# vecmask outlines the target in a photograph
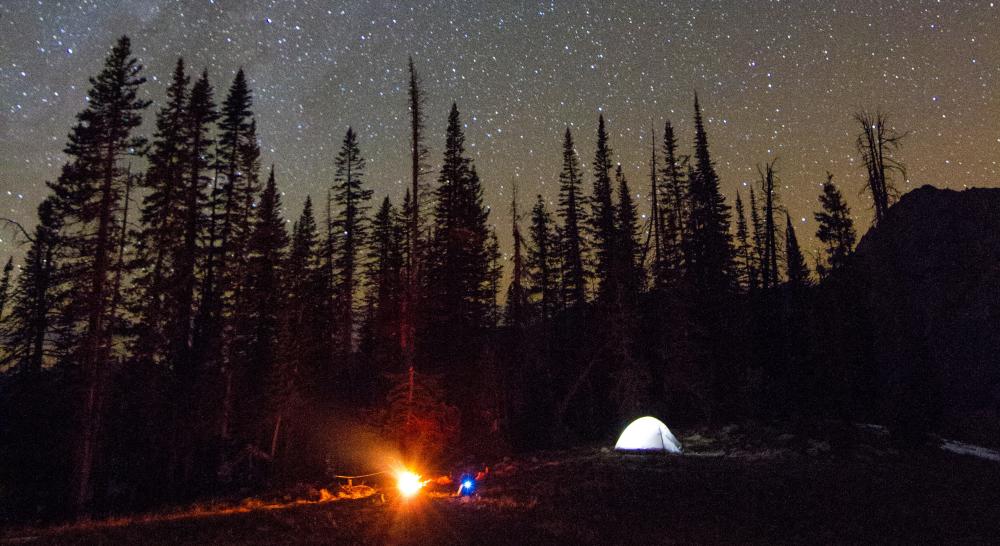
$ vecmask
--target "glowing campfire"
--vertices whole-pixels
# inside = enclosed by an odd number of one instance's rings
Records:
[[[416,495],[424,486],[430,480],[421,480],[421,476],[410,471],[404,469],[396,471],[396,475],[397,487],[401,495],[406,498]]]

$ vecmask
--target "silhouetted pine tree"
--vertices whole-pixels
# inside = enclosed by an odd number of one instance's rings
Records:
[[[187,106],[184,132],[186,152],[182,185],[178,190],[180,194],[172,207],[171,215],[175,216],[179,225],[178,240],[173,241],[171,261],[172,270],[170,291],[173,308],[169,313],[168,337],[172,359],[180,372],[190,374],[196,364],[191,353],[191,344],[193,336],[192,322],[195,315],[195,301],[198,269],[202,264],[204,252],[201,243],[208,227],[209,219],[206,213],[209,197],[211,180],[208,172],[215,158],[211,150],[215,142],[211,135],[211,126],[218,118],[213,96],[213,90],[205,71],[192,88]]]
[[[346,357],[354,351],[355,313],[357,304],[356,298],[362,254],[369,229],[366,215],[373,190],[365,189],[363,181],[365,166],[357,141],[357,135],[349,127],[336,160],[336,171],[332,197],[337,210],[333,225],[336,234],[334,267],[337,307],[338,350]]]
[[[496,231],[494,226],[488,226],[489,233],[486,245],[486,252],[488,259],[487,289],[489,302],[487,315],[488,315],[487,327],[494,328],[500,325],[502,314],[500,307],[499,297],[501,288],[500,284],[503,276],[503,265],[502,260],[503,256],[500,247]]]
[[[240,349],[233,348],[242,359],[230,364],[238,375],[237,405],[243,436],[247,442],[267,448],[266,440],[271,440],[272,447],[281,425],[282,410],[291,398],[294,369],[278,359],[278,337],[281,326],[281,312],[286,301],[283,290],[283,268],[289,241],[281,211],[281,202],[272,166],[258,206],[255,211],[251,234],[247,246],[247,279],[242,283],[246,301],[245,314],[240,317],[246,324],[240,327]],[[274,420],[270,427],[264,424],[264,408],[272,408]]]
[[[778,266],[778,254],[779,256],[777,229],[775,221],[775,215],[778,205],[778,196],[775,190],[775,178],[774,161],[770,161],[762,170],[758,165],[758,171],[760,178],[761,191],[764,197],[764,201],[762,209],[762,234],[761,285],[766,290],[778,286],[780,277]]]
[[[167,103],[156,115],[156,125],[147,173],[143,180],[145,190],[140,217],[141,227],[136,236],[136,258],[133,265],[141,273],[134,283],[142,294],[137,311],[139,315],[134,351],[138,359],[158,361],[166,358],[167,346],[164,311],[171,280],[168,273],[172,265],[173,249],[180,242],[182,224],[176,214],[177,207],[182,197],[183,176],[188,158],[185,131],[187,123],[188,77],[185,73],[183,59],[178,59],[172,81],[166,91]]]
[[[47,357],[55,356],[52,333],[60,295],[58,290],[59,242],[59,233],[62,228],[62,221],[55,208],[54,200],[50,197],[42,201],[38,208],[38,221],[32,233],[30,246],[25,256],[25,261],[11,297],[12,308],[10,314],[0,328],[0,334],[5,350],[0,367],[12,366],[12,369],[32,374],[40,373]]]
[[[583,211],[582,178],[578,159],[569,128],[565,132],[563,147],[563,165],[559,178],[560,182],[557,214],[562,223],[560,231],[557,251],[560,260],[562,301],[568,308],[577,308],[586,303],[586,270],[583,257],[585,250],[581,229],[587,223]]]
[[[612,151],[609,145],[603,115],[600,115],[598,128],[596,149],[593,163],[594,175],[593,193],[590,199],[591,208],[590,225],[594,244],[595,258],[594,271],[598,284],[598,299],[607,302],[612,300],[616,291],[614,270],[617,237],[615,223],[616,214],[612,198],[613,193],[611,175],[613,168]]]
[[[552,318],[557,307],[559,291],[559,278],[558,274],[559,260],[556,235],[551,215],[546,209],[544,200],[538,195],[531,214],[530,241],[527,252],[526,264],[528,283],[528,293],[531,299],[538,306],[538,316],[543,322]]]
[[[753,252],[753,259],[758,278],[758,283],[763,283],[763,231],[764,233],[763,223],[760,216],[760,209],[758,205],[755,192],[752,183],[749,190],[750,198],[750,226],[752,230]]]
[[[7,305],[11,291],[11,277],[13,269],[13,258],[9,257],[3,269],[2,279],[0,277],[0,323],[2,323],[7,309]]]
[[[700,294],[722,296],[730,292],[732,288],[732,272],[733,252],[729,230],[730,212],[720,191],[719,182],[709,151],[707,137],[697,96],[695,100],[695,142],[694,169],[689,178],[688,197],[690,209],[686,225],[686,238],[685,245],[686,271],[690,283]]]
[[[368,249],[368,263],[367,282],[369,307],[372,311],[366,330],[371,338],[369,342],[374,371],[378,373],[400,373],[399,365],[401,346],[398,339],[402,325],[400,321],[401,306],[407,288],[404,241],[409,228],[410,217],[397,212],[387,195],[373,219],[370,242]]]
[[[282,270],[283,305],[281,309],[278,342],[277,361],[269,380],[269,410],[273,425],[269,455],[273,459],[287,455],[282,461],[286,467],[292,464],[289,459],[297,461],[307,460],[310,446],[304,443],[309,436],[309,427],[301,427],[299,409],[310,398],[318,399],[317,363],[325,356],[324,345],[325,339],[318,327],[316,311],[324,293],[323,287],[317,286],[319,265],[317,224],[314,217],[311,198],[307,196],[300,218],[293,224],[290,248]]]
[[[321,388],[324,382],[322,365],[327,362],[329,338],[324,319],[329,295],[323,268],[321,246],[311,198],[307,197],[301,215],[294,225],[290,251],[285,271],[284,281],[287,298],[284,314],[285,331],[282,337],[282,358],[291,362],[304,387],[314,399],[324,394]]]
[[[618,301],[622,304],[630,305],[634,304],[643,285],[643,279],[644,275],[641,262],[642,249],[638,239],[639,233],[637,208],[634,202],[625,176],[620,165],[618,165],[615,174],[618,190],[618,205],[615,210],[616,214],[615,224],[617,236],[615,244],[615,254],[617,265],[613,273],[617,278],[615,283],[619,290]]]
[[[786,213],[786,243],[785,260],[787,281],[790,286],[797,287],[808,286],[811,282],[809,276],[809,271],[802,253],[798,244],[794,229],[791,222],[790,215]]]
[[[758,278],[754,256],[754,249],[750,241],[744,207],[739,192],[737,192],[735,207],[737,218],[736,241],[736,269],[738,282],[741,287],[751,292],[756,291]]]
[[[251,109],[252,97],[244,72],[239,69],[223,103],[218,125],[219,133],[215,161],[216,174],[211,195],[209,227],[206,239],[207,254],[193,346],[194,358],[217,375],[222,393],[220,407],[210,407],[211,418],[218,423],[218,437],[229,438],[234,398],[237,394],[234,384],[234,356],[247,348],[239,339],[246,336],[245,319],[252,304],[248,301],[242,285],[247,278],[247,242],[250,237],[254,202],[259,191],[259,148],[256,137],[256,127]]]
[[[414,365],[416,353],[416,338],[417,324],[420,319],[418,312],[419,292],[424,285],[423,281],[426,240],[424,228],[428,207],[422,206],[429,196],[424,179],[427,172],[426,160],[428,152],[424,142],[424,120],[423,116],[424,96],[420,86],[421,82],[411,56],[408,61],[409,78],[408,87],[408,104],[410,112],[410,135],[411,183],[404,201],[402,211],[406,219],[406,245],[403,250],[405,257],[405,289],[400,306],[399,346],[407,368],[411,369]]]
[[[663,191],[659,179],[656,150],[656,134],[651,130],[650,183],[650,246],[652,247],[651,274],[654,286],[659,284],[658,279],[663,277],[664,264],[662,252],[663,248],[663,240],[661,239],[665,214],[660,202],[660,195]]]
[[[121,37],[105,61],[102,71],[90,81],[87,106],[77,117],[78,123],[71,131],[65,152],[71,159],[58,180],[50,184],[56,198],[55,213],[63,218],[62,245],[66,252],[65,262],[67,290],[74,295],[60,311],[59,316],[65,329],[65,337],[60,340],[67,352],[68,362],[79,367],[83,384],[76,453],[73,504],[78,512],[85,511],[92,497],[92,477],[100,430],[105,391],[109,381],[108,371],[109,361],[114,355],[114,302],[115,255],[120,243],[123,192],[128,177],[121,160],[143,148],[146,141],[131,134],[141,123],[141,113],[150,102],[138,98],[138,89],[145,80],[140,74],[142,67],[132,56],[129,38]]]
[[[850,210],[843,198],[842,194],[832,182],[832,174],[828,173],[827,180],[823,186],[823,192],[819,198],[823,210],[814,214],[814,218],[818,221],[817,237],[825,246],[825,259],[817,264],[817,273],[823,278],[844,266],[854,247],[856,235]]]
[[[662,265],[660,273],[655,281],[657,287],[663,288],[676,285],[682,274],[684,265],[683,249],[685,224],[688,210],[687,198],[688,194],[688,185],[682,170],[682,158],[677,155],[677,143],[671,123],[668,120],[665,124],[663,146],[664,162],[661,172],[663,191],[663,196],[660,207],[662,216],[661,223],[662,228],[661,237],[661,255]]]
[[[515,184],[513,191],[511,207],[513,248],[512,257],[512,274],[507,293],[506,310],[506,324],[516,329],[521,329],[526,325],[527,317],[527,301],[528,291],[526,285],[526,275],[523,252],[523,241],[519,225],[520,219],[517,204],[517,189]]]
[[[430,254],[429,289],[427,294],[429,327],[431,331],[429,342],[435,345],[434,352],[445,360],[445,364],[452,364],[459,356],[467,357],[470,342],[487,322],[494,296],[491,292],[491,258],[488,248],[490,233],[487,224],[488,210],[483,206],[480,180],[465,153],[463,132],[457,105],[453,104],[448,119],[444,156],[438,180],[434,221],[433,246]]]

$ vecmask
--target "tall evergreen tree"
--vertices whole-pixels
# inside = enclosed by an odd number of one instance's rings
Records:
[[[695,144],[694,167],[689,180],[688,195],[690,210],[686,226],[686,272],[693,287],[703,294],[724,295],[732,289],[732,245],[729,230],[730,212],[720,191],[719,182],[709,150],[707,137],[697,96],[695,96]]]
[[[778,257],[779,253],[777,229],[775,217],[778,206],[778,197],[775,187],[776,180],[774,166],[775,162],[771,161],[762,169],[758,166],[758,171],[760,178],[760,185],[764,201],[762,208],[762,234],[761,285],[765,290],[778,286],[780,276],[778,268]]]
[[[402,371],[397,368],[401,347],[398,337],[402,335],[401,328],[405,327],[400,320],[401,308],[407,287],[404,240],[409,228],[410,217],[397,211],[387,195],[373,218],[367,261],[368,308],[372,310],[366,328],[370,335],[371,355],[381,373]],[[409,367],[409,361],[404,366]]]
[[[469,348],[468,343],[488,321],[488,316],[493,300],[491,281],[491,258],[488,249],[490,231],[487,226],[488,209],[483,205],[482,187],[478,175],[465,154],[465,139],[457,105],[453,104],[448,119],[444,155],[438,179],[434,220],[434,236],[429,284],[428,303],[433,310],[431,342],[437,346],[436,353],[449,364]]]
[[[661,288],[676,285],[683,271],[683,254],[684,232],[688,208],[687,202],[688,185],[682,170],[683,159],[677,154],[677,142],[672,125],[668,120],[664,127],[663,148],[664,161],[661,172],[663,191],[661,202],[661,269],[655,280],[657,286]]]
[[[405,254],[406,264],[406,289],[401,302],[400,319],[399,343],[407,368],[412,370],[416,353],[416,342],[417,304],[420,298],[418,292],[422,284],[424,245],[425,236],[423,232],[425,208],[422,202],[428,192],[424,180],[427,171],[426,160],[428,152],[424,142],[424,120],[423,115],[424,99],[420,78],[415,69],[412,57],[408,61],[409,78],[408,93],[410,116],[410,151],[411,183],[407,193],[407,199],[403,205],[403,213],[406,217],[407,229]]]
[[[531,214],[530,239],[525,263],[528,281],[528,293],[532,301],[537,302],[539,317],[544,321],[551,319],[555,313],[559,291],[559,278],[558,274],[559,260],[556,235],[551,215],[546,209],[544,200],[538,195]]]
[[[581,189],[582,179],[579,162],[569,127],[565,132],[563,147],[563,164],[559,179],[559,198],[557,214],[562,223],[559,241],[558,254],[561,262],[562,278],[562,300],[569,308],[576,308],[586,303],[586,271],[583,258],[585,249],[581,229],[586,223],[582,205],[584,200]]]
[[[40,374],[47,357],[54,357],[53,334],[60,300],[58,269],[61,258],[59,233],[62,227],[61,217],[56,211],[54,200],[50,197],[42,201],[38,208],[38,222],[32,233],[30,246],[25,256],[24,266],[18,278],[12,297],[12,311],[0,327],[0,337],[6,350],[0,362],[0,367],[10,367],[32,374]]]
[[[594,269],[598,284],[598,298],[604,301],[610,301],[616,291],[614,270],[617,237],[615,223],[616,214],[612,197],[613,193],[611,175],[613,169],[612,150],[609,145],[603,114],[599,118],[596,149],[593,163],[594,175],[593,193],[590,200],[591,204],[590,220],[596,260]]]
[[[243,370],[239,370],[239,414],[245,440],[264,446],[263,440],[270,439],[272,444],[280,429],[281,413],[277,413],[270,435],[263,436],[261,408],[269,407],[281,407],[286,399],[292,370],[278,360],[278,336],[280,329],[281,311],[285,302],[282,283],[286,252],[289,241],[281,211],[280,194],[277,189],[273,165],[255,212],[251,235],[247,247],[247,278],[243,283],[248,305],[241,329],[246,335],[240,339]]]
[[[213,96],[213,90],[208,78],[207,72],[203,72],[192,88],[186,114],[184,133],[187,154],[182,186],[179,190],[180,196],[172,207],[180,227],[172,258],[171,293],[173,308],[169,314],[168,337],[172,358],[180,371],[190,373],[194,364],[191,349],[193,335],[192,324],[195,313],[195,299],[198,269],[203,260],[203,250],[200,244],[206,232],[209,220],[205,211],[209,201],[210,181],[208,173],[214,159],[212,152],[214,141],[211,135],[211,126],[218,118]]]
[[[636,206],[632,198],[627,180],[620,164],[616,168],[615,176],[618,188],[618,205],[616,209],[615,225],[617,234],[615,246],[615,256],[618,263],[614,274],[617,278],[615,283],[619,291],[618,298],[621,304],[634,303],[643,285],[643,273],[641,261],[642,250],[638,238],[638,215]]]
[[[14,266],[13,265],[13,258],[9,257],[3,269],[2,277],[0,277],[0,323],[2,323],[7,309],[7,305],[11,291],[11,278]]]
[[[828,173],[827,180],[823,186],[823,192],[819,198],[823,210],[814,214],[814,218],[818,221],[817,237],[825,246],[825,258],[817,266],[817,271],[822,278],[844,266],[853,250],[856,238],[851,212],[839,190],[832,181],[833,175]]]
[[[752,292],[757,288],[758,278],[754,256],[754,249],[751,243],[744,206],[738,191],[735,203],[735,210],[737,217],[736,240],[736,264],[737,278],[740,286]]]
[[[523,251],[523,241],[519,225],[520,221],[517,204],[517,188],[515,183],[511,205],[513,246],[512,261],[512,275],[507,294],[507,313],[506,320],[508,325],[517,329],[523,328],[526,322],[527,300],[526,274]]]
[[[486,324],[489,328],[494,328],[500,325],[502,316],[499,299],[503,272],[503,257],[495,227],[489,226],[486,246],[487,264],[488,262],[486,287],[488,306],[488,320]]]
[[[330,337],[328,319],[329,288],[319,231],[315,217],[311,198],[307,197],[301,214],[294,226],[289,254],[284,272],[284,283],[287,300],[284,309],[283,332],[281,346],[282,360],[288,363],[300,383],[298,391],[303,397],[315,401],[323,400],[326,393],[327,381],[325,365],[328,361]]]
[[[354,348],[355,314],[359,272],[361,262],[360,257],[366,243],[369,228],[366,214],[373,191],[364,187],[365,162],[358,147],[357,136],[349,127],[336,160],[336,171],[332,195],[333,202],[337,208],[337,214],[332,224],[337,234],[335,266],[338,322],[337,321],[339,350],[345,355],[350,355]]]
[[[789,214],[786,213],[786,249],[785,256],[786,274],[789,285],[795,287],[808,286],[811,282],[809,276],[809,271],[802,253],[800,249],[792,223]]]
[[[661,186],[659,179],[656,150],[656,139],[655,132],[651,131],[650,182],[650,236],[653,253],[651,265],[652,276],[654,280],[654,284],[658,284],[656,280],[663,277],[664,266],[662,253],[663,247],[662,235],[663,229],[664,212],[660,202]]]
[[[183,59],[177,60],[172,81],[167,89],[167,103],[158,113],[147,175],[143,178],[145,193],[140,218],[141,228],[136,238],[137,249],[135,266],[141,273],[135,283],[142,292],[140,303],[137,340],[135,347],[138,358],[163,359],[166,355],[166,341],[164,329],[164,309],[170,284],[168,276],[172,246],[179,240],[181,226],[174,214],[181,196],[182,179],[188,155],[185,138],[189,78],[186,74]]]
[[[59,313],[67,335],[61,340],[67,350],[69,361],[79,366],[83,382],[79,432],[76,452],[73,506],[82,513],[92,499],[92,475],[101,426],[101,416],[108,376],[105,371],[113,354],[114,320],[113,314],[115,254],[120,245],[122,201],[127,175],[121,160],[144,147],[146,141],[131,134],[141,123],[141,114],[149,102],[138,98],[138,89],[146,79],[140,75],[142,66],[132,57],[130,39],[122,36],[113,48],[98,76],[90,80],[87,107],[77,116],[78,122],[71,132],[65,152],[71,159],[59,179],[50,185],[56,197],[56,213],[64,219],[61,237],[66,253],[68,289],[75,295]]]
[[[760,215],[760,208],[757,201],[753,185],[751,184],[749,189],[750,201],[750,226],[752,231],[753,253],[753,259],[758,277],[757,282],[763,284],[763,249],[764,231],[763,222]]]
[[[238,285],[245,276],[245,256],[246,242],[249,236],[250,207],[258,191],[259,150],[257,146],[252,110],[252,95],[242,67],[237,73],[224,99],[218,125],[219,129],[216,168],[222,180],[213,185],[211,209],[212,213],[201,315],[200,335],[210,351],[218,349],[218,339],[222,333],[223,320],[238,303]]]

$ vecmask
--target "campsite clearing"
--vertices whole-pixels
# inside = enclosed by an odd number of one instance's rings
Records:
[[[381,496],[235,513],[110,526],[95,523],[66,529],[4,534],[0,543],[73,544],[165,543],[178,544],[379,544],[388,543],[425,544],[818,543],[920,542],[924,543],[987,542],[1000,535],[1000,468],[997,462],[931,448],[899,451],[882,438],[860,429],[829,437],[774,431],[765,433],[732,429],[679,434],[685,455],[623,453],[603,448],[540,453],[496,463],[474,497],[452,498],[421,495],[407,501]]]

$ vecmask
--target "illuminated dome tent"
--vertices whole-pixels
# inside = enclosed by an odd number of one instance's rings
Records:
[[[679,442],[663,422],[651,416],[647,416],[637,419],[627,426],[620,436],[615,446],[616,450],[665,451],[672,453],[680,453],[682,449]]]

